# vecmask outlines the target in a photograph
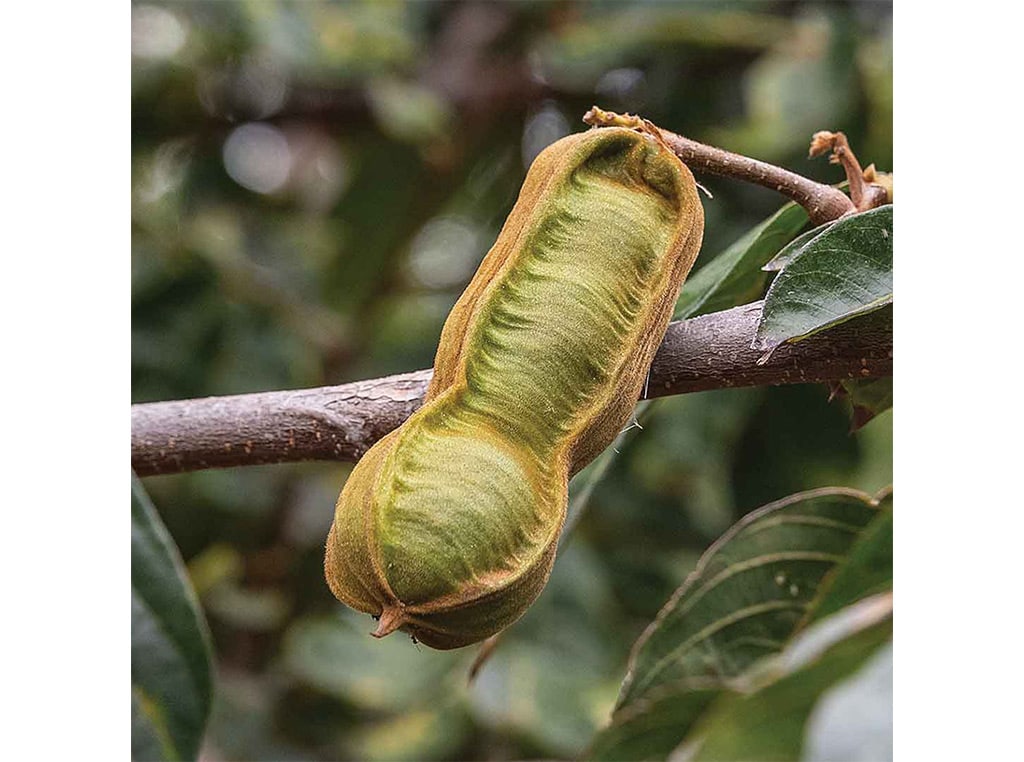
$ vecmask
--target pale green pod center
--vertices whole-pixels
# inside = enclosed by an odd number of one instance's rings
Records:
[[[378,540],[382,570],[395,596],[407,606],[436,602],[447,596],[458,596],[461,600],[507,584],[535,561],[551,538],[553,528],[550,517],[558,514],[559,484],[543,472],[530,454],[502,437],[449,398],[440,401],[407,423],[398,446],[385,464],[376,496]]]
[[[669,164],[653,145],[631,146],[646,152],[651,161],[638,163],[644,171],[642,179],[625,174],[621,155],[614,161],[597,158],[581,165],[553,192],[542,217],[524,236],[522,249],[480,307],[467,342],[465,407],[484,417],[546,462],[554,460],[582,419],[593,414],[597,400],[618,375],[634,346],[657,280],[665,277],[666,261],[672,254],[678,199],[669,200],[643,182],[653,173],[658,180]]]

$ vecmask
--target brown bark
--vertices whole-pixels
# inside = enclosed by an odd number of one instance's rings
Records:
[[[380,438],[398,426],[421,405],[431,371],[422,371],[328,387],[132,405],[132,468],[141,476],[199,470],[209,468],[316,460],[355,461]],[[657,397],[718,388],[832,381],[849,378],[883,377],[892,375],[892,312],[890,307],[797,343],[780,347],[763,366],[756,363],[762,353],[750,347],[760,315],[760,302],[671,324],[653,363],[645,395]]]

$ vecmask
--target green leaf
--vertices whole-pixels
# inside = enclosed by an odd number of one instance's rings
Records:
[[[746,515],[709,548],[697,566],[635,646],[620,697],[619,709],[630,705],[660,684],[692,677],[728,677],[737,675],[759,658],[779,650],[801,621],[825,576],[844,559],[864,528],[878,515],[878,507],[868,495],[854,490],[831,488],[796,494]]]
[[[777,272],[782,270],[803,253],[809,245],[820,235],[835,224],[834,220],[802,233],[785,246],[766,264],[761,269],[766,272]]]
[[[597,737],[588,757],[594,759],[662,759],[678,745],[723,691],[731,691],[761,659],[780,653],[807,617],[810,607],[829,584],[833,570],[846,561],[861,536],[880,516],[878,501],[856,490],[829,488],[796,494],[750,513],[730,529],[704,554],[697,566],[634,647],[612,724]]]
[[[672,752],[724,690],[722,683],[714,679],[692,679],[668,684],[634,705],[615,715],[613,723],[599,734],[582,758],[596,762],[613,762],[663,760]]]
[[[866,527],[858,541],[852,547],[845,562],[835,569],[827,580],[818,599],[812,602],[809,622],[818,621],[837,612],[844,607],[869,596],[891,590],[893,583],[893,521],[892,492],[888,493],[879,503],[880,515]]]
[[[702,722],[689,746],[697,752],[686,758],[699,762],[743,762],[753,759],[766,762],[800,759],[809,717],[826,691],[857,672],[877,652],[892,641],[892,596],[888,594],[866,600],[837,614],[804,633],[784,652],[763,667],[762,679],[767,683],[751,691],[745,690],[722,697]],[[878,746],[869,739],[861,739],[860,752],[865,745]]]
[[[793,239],[808,222],[807,214],[798,204],[788,203],[772,216],[754,228],[699,270],[685,282],[676,307],[673,319],[680,319],[723,310],[762,298],[769,276],[761,269],[783,246]]]
[[[890,377],[873,379],[849,379],[839,382],[849,398],[852,408],[852,431],[858,430],[877,415],[893,407],[893,381]]]
[[[733,760],[797,760],[810,716],[819,700],[871,658],[873,654],[892,639],[892,597],[890,592],[860,601],[797,635],[784,650],[756,662],[744,675],[725,680],[714,678],[688,678],[663,685],[615,717],[613,724],[600,734],[585,759],[610,761],[680,759]],[[827,716],[815,725],[815,744],[828,745],[827,733],[836,733]]]
[[[765,297],[762,316],[752,347],[766,351],[765,360],[781,343],[797,341],[855,317],[879,309],[893,301],[892,259],[893,209],[891,204],[839,220],[806,243],[771,284]]]
[[[132,758],[136,760],[168,760],[193,759],[197,757],[212,701],[211,651],[205,622],[178,551],[140,483],[133,474],[132,481]]]

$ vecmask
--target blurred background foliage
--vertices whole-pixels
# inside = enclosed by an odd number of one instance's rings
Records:
[[[892,170],[892,5],[882,2],[249,2],[146,3],[132,5],[132,402],[332,384],[430,366],[444,318],[502,225],[532,158],[551,141],[584,128],[579,119],[589,106],[641,113],[663,127],[836,183],[837,168],[805,158],[808,139],[818,129],[844,129],[864,162]],[[396,760],[562,758],[578,754],[609,715],[632,644],[709,544],[744,512],[798,490],[833,484],[875,491],[892,480],[891,410],[851,436],[848,412],[821,385],[705,392],[653,402],[595,489],[541,599],[506,637],[471,686],[466,679],[475,648],[440,654],[395,635],[380,642],[367,637],[373,622],[338,605],[322,580],[322,551],[335,500],[350,465],[305,463],[149,478],[145,485],[182,552],[211,626],[218,663],[218,686],[204,760],[313,759]],[[701,265],[782,204],[778,195],[731,181],[697,177],[710,191]]]

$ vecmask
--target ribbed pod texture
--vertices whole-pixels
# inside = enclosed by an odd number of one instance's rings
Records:
[[[455,648],[484,639],[517,620],[539,594],[549,576],[566,511],[568,479],[610,444],[630,418],[682,283],[698,251],[703,231],[703,213],[691,173],[663,144],[646,133],[607,127],[564,138],[546,149],[531,166],[517,202],[496,241],[445,323],[425,404],[400,427],[377,443],[357,464],[339,497],[324,564],[331,591],[349,607],[380,617],[378,636],[401,628],[432,648]]]

